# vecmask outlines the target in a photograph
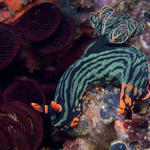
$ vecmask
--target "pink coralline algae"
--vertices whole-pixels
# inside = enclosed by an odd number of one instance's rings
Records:
[[[0,13],[0,22],[11,23],[15,21],[20,17],[32,7],[38,4],[40,4],[46,2],[50,3],[54,3],[54,0],[0,0],[0,8],[1,6]]]
[[[123,121],[118,120],[117,119],[115,123],[115,127],[117,134],[118,138],[121,139],[126,142],[128,146],[129,146],[131,150],[133,145],[133,147],[135,147],[144,148],[142,149],[147,148],[149,148],[150,144],[149,124],[148,119],[149,118],[139,117],[134,117],[131,119],[127,119]]]
[[[25,5],[30,2],[32,2],[32,0],[4,0],[4,2],[8,7],[10,9],[13,11],[17,11],[21,10],[21,8]]]
[[[96,150],[96,146],[90,141],[85,137],[81,137],[73,140],[70,140],[65,143],[63,147],[64,147],[63,150],[94,150],[95,149]]]

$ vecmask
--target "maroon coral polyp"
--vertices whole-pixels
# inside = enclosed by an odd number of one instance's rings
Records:
[[[33,42],[38,41],[40,41],[46,38],[52,34],[56,30],[60,23],[61,19],[61,13],[59,9],[55,5],[48,3],[42,3],[44,4],[37,5],[28,10],[22,17],[18,23],[23,34],[26,39]]]
[[[34,149],[32,147],[31,140],[28,135],[28,133],[24,131],[22,127],[16,122],[15,121],[8,118],[2,117],[0,117],[0,124],[4,125],[6,128],[9,134],[9,135],[12,139],[14,144],[14,148],[11,150],[15,149],[26,150],[30,150]]]
[[[40,145],[43,138],[43,123],[42,118],[38,112],[37,112],[29,106],[21,102],[15,101],[11,102],[10,101],[7,105],[8,108],[18,109],[20,111],[27,117],[31,127],[31,131],[30,133],[32,138],[31,139],[33,146],[33,150],[36,150]]]
[[[61,21],[60,25],[54,34],[50,36],[46,39],[38,43],[33,43],[33,47],[41,54],[55,54],[61,51],[68,50],[64,48],[68,47],[72,43],[74,34],[75,32],[75,26],[73,21],[65,17],[63,17]]]
[[[11,138],[9,133],[7,127],[2,124],[0,124],[0,146],[1,150],[14,150],[14,146],[13,139]]]
[[[31,130],[31,128],[30,123],[26,115],[27,114],[25,114],[20,110],[13,107],[11,106],[13,105],[2,105],[0,108],[0,116],[1,116],[11,119],[16,121],[14,122],[17,122],[21,127],[22,125],[22,127],[24,131],[28,131],[28,132],[30,136]]]
[[[17,79],[5,89],[3,95],[3,99],[4,103],[6,103],[12,101],[19,101],[23,102],[27,104],[31,104],[29,103],[34,102],[41,104],[45,104],[46,100],[46,98],[44,92],[42,91],[39,83],[33,79],[26,77],[17,77],[19,78],[15,78]]]
[[[18,47],[18,43],[17,36],[14,34],[16,34],[14,28],[12,26],[2,23],[0,23],[0,70],[1,70],[9,65],[13,60],[17,53]]]

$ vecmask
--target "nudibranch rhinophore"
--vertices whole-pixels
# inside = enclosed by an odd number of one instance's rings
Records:
[[[118,110],[118,114],[123,114],[133,109],[135,104],[139,99],[144,100],[150,97],[150,83],[148,77],[148,67],[146,59],[143,53],[139,49],[124,43],[129,39],[141,33],[144,29],[144,25],[141,23],[137,23],[131,16],[126,14],[119,18],[116,13],[114,9],[109,6],[105,6],[99,12],[91,14],[90,18],[90,22],[99,33],[99,38],[90,44],[86,50],[83,56],[68,68],[67,70],[62,76],[57,87],[54,101],[52,101],[51,106],[41,106],[34,103],[30,104],[36,109],[42,112],[50,113],[50,117],[51,121],[54,126],[66,131],[71,127],[77,126],[82,110],[82,98],[87,89],[92,85],[100,85],[104,86],[109,85],[119,86],[120,84],[121,89],[119,109]]]

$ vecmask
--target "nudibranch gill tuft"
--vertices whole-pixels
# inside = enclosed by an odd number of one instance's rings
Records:
[[[120,18],[116,15],[115,11],[109,6],[105,6],[99,12],[91,14],[90,21],[96,30],[98,30],[100,37],[90,44],[86,50],[83,56],[68,68],[67,70],[62,76],[58,84],[55,95],[54,102],[62,106],[61,111],[56,113],[53,108],[49,106],[50,118],[53,125],[67,132],[69,128],[77,125],[82,111],[82,98],[88,88],[92,85],[100,85],[104,86],[108,85],[121,86],[120,103],[118,114],[123,114],[133,109],[136,102],[140,99],[147,99],[150,95],[150,90],[149,88],[150,84],[148,78],[148,67],[145,56],[139,49],[126,44],[125,43],[127,40],[139,34],[144,30],[144,26],[142,23],[138,23],[129,15],[125,15]],[[36,109],[39,106],[44,113],[44,107],[37,104],[32,106]]]

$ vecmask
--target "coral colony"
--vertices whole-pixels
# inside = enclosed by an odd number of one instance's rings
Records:
[[[150,60],[149,55],[149,32],[143,33],[144,30],[148,31],[150,27],[148,23],[149,21],[149,5],[145,6],[145,1],[141,2],[137,1],[131,2],[127,0],[115,0],[111,2],[108,0],[55,0],[29,0],[25,1],[21,0],[0,0],[0,140],[0,149],[5,150],[36,150],[40,149],[59,150],[98,150],[144,150],[150,147],[150,131],[149,127],[150,113],[150,89],[149,64]],[[134,12],[141,12],[140,16]],[[135,5],[139,6],[139,10]],[[124,8],[125,5],[129,7]]]
[[[0,23],[0,36],[1,34],[0,41],[0,59],[1,61],[0,66],[0,70],[1,70],[11,63],[16,55],[18,50],[18,45],[17,36],[15,34],[15,29],[9,25],[5,25],[7,24]]]

